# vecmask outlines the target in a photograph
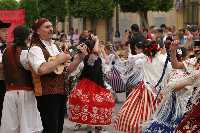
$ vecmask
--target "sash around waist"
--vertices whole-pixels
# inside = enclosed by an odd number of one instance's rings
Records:
[[[33,91],[33,89],[34,91],[33,86],[29,85],[20,85],[12,84],[8,84],[10,85],[6,85],[6,90],[9,91],[16,90],[20,90]]]

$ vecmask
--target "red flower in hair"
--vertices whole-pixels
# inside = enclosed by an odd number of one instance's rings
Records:
[[[159,50],[158,46],[155,41],[151,46],[152,50],[156,51],[160,51]]]
[[[149,57],[151,62],[152,62],[152,58],[156,53],[156,52],[160,50],[156,42],[154,41],[152,42],[151,42],[150,46],[144,49],[144,51],[148,57]]]
[[[146,52],[159,51],[158,45],[155,43],[151,44],[152,45],[148,48],[145,48],[145,50]]]

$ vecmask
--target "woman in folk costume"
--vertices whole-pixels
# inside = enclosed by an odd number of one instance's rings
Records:
[[[126,70],[126,65],[125,65],[127,61],[126,60],[122,60],[119,56],[115,51],[113,48],[112,44],[110,45],[106,45],[105,49],[104,46],[101,51],[102,53],[102,58],[105,77],[106,82],[110,85],[112,89],[115,93],[114,94],[118,93],[125,92],[125,84],[122,77],[121,77]],[[117,98],[116,96],[116,100],[117,102]],[[127,54],[128,56],[128,53]]]
[[[77,123],[90,125],[92,126],[96,126],[107,125],[111,124],[112,116],[112,110],[115,104],[114,101],[113,97],[110,91],[105,88],[103,77],[102,64],[101,58],[98,56],[99,48],[99,42],[98,38],[94,40],[93,38],[88,38],[90,39],[86,39],[84,43],[87,45],[88,49],[88,56],[85,57],[84,62],[84,67],[81,74],[80,79],[80,80],[72,91],[69,97],[69,120],[70,120]],[[98,128],[96,128],[96,132],[99,132]]]
[[[191,110],[188,112],[186,114],[183,118],[179,125],[177,127],[175,131],[177,133],[200,133],[200,83],[199,85],[200,81],[199,78],[200,76],[198,76],[198,80],[195,82],[194,87],[195,85],[194,89],[192,99],[191,97],[192,106]]]
[[[3,106],[2,119],[2,124],[0,128],[0,132],[3,133],[34,133],[42,131],[43,128],[39,112],[37,108],[37,106],[36,99],[34,94],[31,73],[29,70],[28,60],[27,55],[28,57],[28,50],[26,41],[27,41],[29,34],[29,30],[24,27],[20,26],[19,26],[14,29],[14,40],[13,45],[9,44],[3,54],[3,61],[5,78],[6,88],[6,92]]]
[[[177,133],[199,133],[200,131],[200,84],[199,77],[198,79],[193,85],[193,91],[192,96],[188,102],[187,109],[188,107],[188,111],[186,114],[183,118],[181,122],[178,126],[175,131]],[[200,64],[199,66],[200,54],[200,40],[198,39],[196,40],[194,40],[193,51],[194,51],[195,57],[182,62],[178,62],[175,56],[175,50],[178,44],[176,42],[171,49],[172,53],[172,64],[173,68],[180,69],[185,69],[190,73],[194,73],[199,72]]]
[[[142,131],[142,124],[150,118],[151,116],[155,111],[156,106],[155,101],[155,93],[158,92],[154,88],[160,81],[162,86],[165,83],[160,80],[165,79],[163,73],[163,69],[166,74],[170,67],[170,64],[168,67],[168,56],[166,56],[160,53],[158,46],[155,42],[152,42],[148,43],[144,37],[139,37],[141,38],[135,38],[135,42],[136,50],[141,52],[141,50],[145,53],[143,54],[129,56],[129,62],[132,62],[133,66],[134,67],[138,67],[138,71],[143,74],[143,78],[140,79],[133,88],[127,99],[121,108],[114,122],[114,128],[117,130],[130,133],[141,133]],[[143,47],[143,49],[138,49],[139,47]],[[163,67],[164,65],[164,70]]]
[[[111,70],[112,70],[112,64],[117,60],[118,60],[119,57],[118,56],[114,50],[113,46],[110,42],[106,42],[105,44],[100,45],[100,56],[102,60],[102,65],[105,78],[105,82],[107,87],[106,88],[110,90],[113,95],[115,99],[115,102],[118,102],[118,99],[116,93],[116,88],[111,85],[113,84],[110,84],[110,80],[109,79],[111,78],[115,80],[115,82],[117,78],[112,78],[111,74],[112,75],[113,74]]]
[[[151,121],[147,122],[146,128],[144,132],[147,133],[161,133],[159,132],[166,133],[173,133],[173,132],[176,127],[180,122],[183,116],[186,111],[186,105],[188,100],[192,93],[192,85],[199,75],[200,76],[199,74],[193,75],[194,74],[190,74],[184,69],[173,69],[170,73],[169,78],[168,76],[168,81],[167,85],[165,89],[163,89],[164,98],[163,98],[159,108],[153,116]],[[180,49],[177,49],[177,58],[179,61],[183,61],[186,56],[186,49],[182,48],[178,48]]]

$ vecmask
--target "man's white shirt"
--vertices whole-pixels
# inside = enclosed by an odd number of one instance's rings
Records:
[[[34,46],[30,48],[28,56],[28,61],[29,59],[30,64],[35,72],[37,73],[39,68],[42,64],[46,62],[42,49],[38,46]],[[59,54],[60,53],[56,45],[52,43],[42,40],[41,40],[48,52],[49,52],[50,56],[55,56]]]

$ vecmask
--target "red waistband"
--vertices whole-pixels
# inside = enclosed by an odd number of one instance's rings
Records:
[[[33,89],[33,87],[32,86],[24,85],[15,85],[11,84],[13,85],[6,85],[7,91],[20,90],[32,91]]]

